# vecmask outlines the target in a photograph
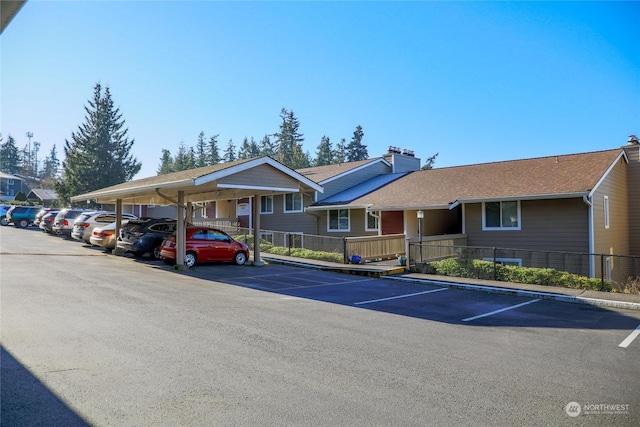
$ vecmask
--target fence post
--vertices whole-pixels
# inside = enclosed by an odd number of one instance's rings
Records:
[[[342,237],[343,243],[343,255],[344,263],[347,264],[348,264],[347,246],[347,242],[346,237]]]
[[[493,247],[493,279],[494,281],[497,280],[497,271],[496,260],[496,256],[497,248],[495,247]]]
[[[604,258],[604,254],[602,254],[600,255],[601,261],[601,283],[602,289],[604,289],[605,265]]]

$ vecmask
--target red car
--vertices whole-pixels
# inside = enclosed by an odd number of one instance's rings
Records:
[[[197,263],[214,262],[233,262],[238,265],[242,265],[248,260],[250,252],[247,245],[237,241],[223,231],[213,228],[192,226],[187,228],[186,235],[186,249],[185,262],[187,267],[191,267]],[[162,244],[160,255],[166,264],[174,264],[176,259],[176,236],[174,234],[164,239]]]

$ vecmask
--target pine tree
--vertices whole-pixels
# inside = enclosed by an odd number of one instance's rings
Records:
[[[308,167],[310,163],[308,154],[303,151],[302,142],[304,141],[303,134],[299,133],[299,121],[295,116],[293,111],[290,112],[283,108],[280,114],[282,121],[280,125],[280,132],[274,134],[277,146],[276,159],[281,163],[293,169],[296,169]]]
[[[333,163],[344,163],[346,160],[346,141],[343,137],[337,145],[333,155]]]
[[[206,145],[205,140],[205,135],[202,130],[198,136],[196,148],[196,154],[195,167],[202,167],[207,165]]]
[[[190,149],[185,146],[184,142],[181,142],[179,146],[178,151],[174,158],[173,163],[173,171],[181,171],[191,169],[194,167],[194,163],[192,154],[194,149],[190,148]]]
[[[217,134],[210,137],[208,145],[209,145],[208,149],[207,158],[207,165],[214,165],[220,163],[222,159],[219,153],[219,149],[218,147],[217,140],[220,135]]]
[[[428,170],[433,169],[433,166],[437,157],[439,153],[437,153],[433,155],[426,160],[424,165],[421,168],[421,170]]]
[[[14,173],[18,173],[20,166],[21,161],[20,154],[13,137],[9,134],[7,141],[0,146],[0,170],[10,174]]]
[[[314,163],[315,166],[320,166],[329,165],[333,163],[333,159],[334,155],[330,138],[325,135],[321,139],[321,141],[317,148],[317,154],[316,159]]]
[[[140,171],[141,165],[130,153],[135,140],[127,138],[128,129],[124,128],[125,123],[118,108],[114,107],[109,87],[103,91],[99,83],[95,85],[93,99],[88,101],[88,106],[85,106],[85,122],[79,126],[77,132],[72,132],[71,141],[65,140],[64,152],[65,156],[62,166],[62,178],[56,185],[56,190],[63,204],[68,204],[71,196],[99,189],[131,180]]]
[[[242,144],[239,149],[238,154],[238,159],[245,159],[250,158],[250,154],[249,153],[250,149],[249,142],[247,137],[245,137]]]
[[[236,160],[237,159],[235,151],[236,149],[234,144],[233,143],[232,139],[230,139],[223,155],[225,162],[231,162]]]
[[[352,139],[348,145],[346,149],[346,161],[349,162],[354,161],[365,160],[368,158],[368,154],[367,147],[361,143],[364,135],[361,125],[358,125],[354,131]]]
[[[41,179],[46,180],[52,180],[57,178],[60,166],[60,162],[57,157],[57,152],[56,145],[54,144],[48,156],[46,156],[43,162],[43,169],[41,175]]]
[[[270,135],[265,135],[259,144],[260,155],[263,156],[268,156],[274,158],[276,153],[276,149],[275,145],[271,140],[269,136]]]
[[[248,153],[250,158],[260,157],[261,155],[260,147],[259,147],[257,142],[255,141],[253,137],[251,137],[251,139],[249,143],[249,148]]]
[[[173,166],[174,168],[174,162],[172,157],[170,151],[166,149],[162,149],[162,156],[160,159],[160,163],[159,167],[157,171],[157,175],[161,175],[170,173],[174,171]]]

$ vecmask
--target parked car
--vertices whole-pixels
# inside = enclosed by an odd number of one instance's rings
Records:
[[[42,231],[47,233],[50,234],[54,234],[53,229],[53,225],[56,217],[59,212],[60,211],[51,211],[43,216],[40,221],[39,223],[39,227]]]
[[[58,212],[61,210],[58,208],[43,208],[38,211],[34,220],[33,225],[39,227],[40,222],[43,216],[51,212]]]
[[[11,205],[0,205],[0,225],[4,226],[8,225],[8,223],[6,219],[6,215],[7,211],[11,208]]]
[[[115,232],[116,228],[116,221],[102,226],[99,226],[93,228],[90,239],[90,243],[95,246],[99,246],[108,249],[114,249],[116,246],[116,236]],[[122,220],[122,226],[125,226],[128,222],[128,220]]]
[[[116,243],[116,247],[132,254],[137,257],[141,257],[148,253],[156,260],[161,260],[160,251],[163,240],[170,235],[176,230],[176,220],[168,218],[156,219],[158,218],[143,218],[145,219],[132,220],[125,226],[121,229]]]
[[[187,227],[186,234],[186,249],[185,262],[188,267],[191,267],[197,263],[214,262],[233,262],[239,265],[245,264],[249,257],[249,249],[246,244],[236,241],[226,233],[218,229],[206,227]],[[166,263],[171,264],[175,263],[176,257],[176,239],[175,234],[166,238],[163,243],[160,255]]]
[[[73,228],[71,234],[71,238],[80,240],[84,240],[89,245],[93,229],[96,227],[106,225],[116,221],[116,212],[98,211],[95,212],[86,212],[76,217],[73,223]],[[133,214],[123,213],[121,218],[128,220],[138,218]]]
[[[33,223],[38,212],[42,208],[31,206],[13,206],[6,212],[6,220],[8,224],[13,223],[17,227],[26,228]]]
[[[58,213],[54,221],[52,229],[55,234],[70,238],[73,226],[73,222],[76,217],[85,211],[81,209],[66,208],[61,210]]]

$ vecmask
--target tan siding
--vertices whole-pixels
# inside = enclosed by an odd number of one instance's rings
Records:
[[[629,254],[629,227],[627,165],[622,158],[605,178],[595,192],[592,199],[594,216],[594,252],[602,254]],[[609,200],[609,208],[610,224],[609,229],[605,228],[604,199],[607,195]]]
[[[347,237],[370,236],[374,236],[378,234],[377,231],[365,231],[366,224],[365,221],[365,209],[351,209],[349,213],[350,217],[350,232],[344,232],[328,231],[328,220],[327,222],[328,211],[322,211],[318,212],[319,220],[318,222],[319,226],[319,235],[324,235],[332,237]]]
[[[640,145],[626,146],[625,150],[629,159],[628,170],[628,187],[629,205],[628,209],[629,221],[629,253],[633,255],[640,255]]]
[[[363,168],[354,172],[349,173],[343,177],[331,181],[323,185],[324,187],[324,192],[318,194],[318,201],[324,200],[324,199],[368,180],[378,175],[390,173],[390,168],[383,163],[379,162]]]
[[[260,223],[261,229],[268,230],[292,232],[301,232],[307,234],[317,234],[316,229],[316,216],[302,212],[300,213],[284,213],[284,195],[275,195],[273,198],[273,214],[261,214],[261,221]],[[312,201],[309,195],[303,194],[303,206],[308,206]]]
[[[482,231],[482,203],[466,204],[465,209],[466,232],[469,246],[497,247],[523,249],[576,252],[588,252],[588,206],[580,198],[564,199],[525,201],[521,201],[521,231]]]
[[[273,187],[298,188],[299,184],[298,181],[268,165],[261,165],[259,166],[236,174],[221,178],[217,182],[220,184],[260,186]]]

